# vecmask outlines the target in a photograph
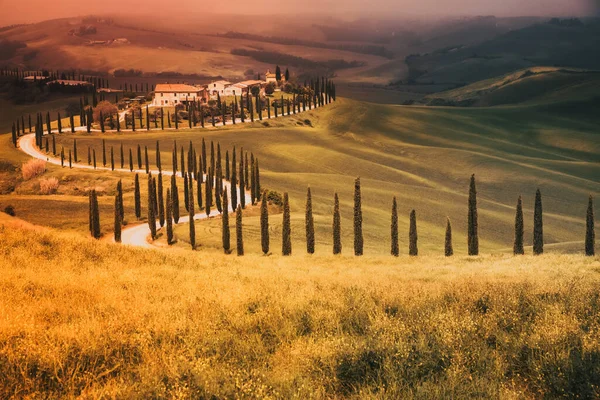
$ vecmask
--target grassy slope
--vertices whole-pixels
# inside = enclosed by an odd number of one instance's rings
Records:
[[[307,185],[312,186],[317,235],[317,253],[330,253],[333,192],[338,190],[341,200],[343,239],[346,252],[351,252],[352,234],[352,194],[354,177],[361,176],[363,187],[363,212],[367,253],[386,254],[389,247],[389,221],[392,196],[398,196],[399,202],[401,249],[407,249],[408,215],[412,208],[417,209],[420,250],[426,254],[438,254],[442,248],[446,215],[453,221],[455,248],[458,253],[466,252],[466,207],[469,175],[475,173],[478,181],[481,247],[483,251],[500,251],[512,249],[514,206],[519,195],[524,196],[526,241],[531,242],[533,198],[536,187],[544,194],[545,240],[556,249],[581,251],[585,227],[584,220],[588,194],[599,192],[597,155],[600,151],[595,127],[598,121],[589,109],[582,118],[546,106],[491,109],[456,109],[383,106],[343,100],[324,109],[284,120],[271,121],[268,128],[257,122],[251,127],[172,132],[105,135],[108,146],[124,143],[126,151],[140,143],[149,147],[150,159],[153,165],[155,140],[161,140],[163,166],[168,169],[173,139],[186,146],[191,139],[199,152],[201,138],[220,142],[224,151],[234,145],[252,151],[260,160],[262,186],[282,192],[289,191],[291,200],[294,246],[298,253],[302,249],[304,202]],[[218,246],[218,221],[199,225],[198,242],[204,245]],[[100,153],[100,134],[77,134],[80,157],[87,145],[93,144]],[[271,224],[274,251],[279,252],[281,216],[273,216]],[[257,219],[248,218],[247,241],[258,242]],[[72,135],[62,135],[57,141],[71,147]],[[314,127],[298,126],[296,120],[310,119]],[[83,231],[87,225],[83,209],[81,223]],[[133,178],[129,176],[126,186],[131,187]],[[111,220],[113,215],[107,214],[104,219]],[[18,215],[30,220],[26,213]]]
[[[392,259],[388,257],[297,257],[225,256],[216,251],[197,255],[186,251],[148,251],[101,243],[54,231],[23,231],[16,220],[0,215],[0,346],[0,396],[154,398],[309,398],[429,398],[482,396],[512,398],[535,397],[598,397],[600,355],[598,290],[600,265],[599,259],[564,255],[464,258],[429,257]]]
[[[568,100],[572,101],[585,100],[596,97],[600,91],[600,76],[599,72],[571,69],[565,69],[553,67],[535,67],[507,74],[503,76],[482,81],[456,89],[430,95],[425,98],[423,102],[438,104],[442,101],[450,105],[454,104],[459,105],[480,106],[484,107],[513,104],[530,104],[549,103]]]

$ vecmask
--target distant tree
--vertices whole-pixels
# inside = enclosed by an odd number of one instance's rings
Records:
[[[275,89],[275,85],[272,81],[265,86],[265,94],[267,95],[271,95],[274,93]]]
[[[281,72],[281,70],[279,66],[277,64],[276,69],[276,81],[279,82],[280,82],[282,77]]]
[[[64,167],[65,156],[64,151],[64,147],[61,146],[61,151],[60,155],[61,161],[61,167]]]
[[[468,254],[472,256],[478,255],[479,251],[478,232],[478,220],[477,203],[476,194],[477,196],[475,181],[475,176],[474,173],[471,177],[469,193],[468,206]]]
[[[17,134],[15,124],[13,121],[12,130],[12,139],[13,145],[16,149],[17,145]]]
[[[121,241],[121,218],[119,208],[119,200],[118,196],[119,195],[115,196],[115,201],[114,222],[114,239],[116,243],[120,243]]]
[[[236,151],[234,146],[232,153],[232,158],[231,167],[232,165],[230,182],[231,192],[231,201],[232,209],[236,209],[238,204],[237,197],[237,185],[236,162]]]
[[[163,183],[162,174],[163,173],[159,172],[158,177],[157,195],[158,209],[159,224],[161,228],[164,226],[165,220],[165,214],[164,201],[163,194],[164,196],[163,187]]]
[[[114,171],[115,167],[114,156],[114,150],[113,146],[111,146],[110,151],[111,166],[111,170]]]
[[[102,139],[102,159],[103,165],[105,168],[107,163],[106,154],[106,146],[105,139]]]
[[[286,191],[283,196],[283,215],[282,238],[282,252],[283,256],[288,256],[292,254],[291,231],[290,210],[288,194]]]
[[[121,141],[120,146],[120,168],[123,169],[124,169],[124,164],[125,160],[124,153],[123,143]]]
[[[155,205],[156,188],[155,190],[153,179],[151,174],[148,174],[148,224],[151,232],[151,236],[152,240],[155,240],[157,236],[156,227],[156,217],[155,208],[154,203]]]
[[[199,178],[196,182],[197,186],[197,191],[196,195],[199,208],[199,210],[203,209],[204,208],[203,203],[202,183],[202,182]]]
[[[144,154],[145,166],[146,174],[148,174],[150,173],[150,169],[148,151],[147,146],[144,146]]]
[[[207,178],[205,186],[205,211],[208,218],[210,215],[212,203],[213,183],[214,182],[213,177],[212,169],[213,168],[209,167],[207,175]]]
[[[188,207],[189,215],[189,227],[190,243],[193,250],[197,249],[196,248],[196,243],[195,230],[194,217],[195,213],[194,208],[194,197],[193,190],[188,190],[189,194],[188,202],[189,201]],[[192,178],[190,173],[188,173],[188,181],[192,183]]]
[[[132,150],[130,147],[129,152],[129,162],[130,172],[133,172],[134,167],[133,164],[133,157]]]
[[[515,255],[524,255],[524,226],[522,204],[522,199],[520,195],[517,202],[515,220],[515,233],[513,251]]]
[[[188,174],[185,174],[184,177],[184,200],[186,211],[189,211],[189,189],[188,178]]]
[[[266,190],[262,195],[260,214],[261,234],[261,245],[263,254],[267,255],[269,252],[269,247],[270,242],[269,237],[269,232],[268,209],[267,195]]]
[[[139,174],[136,173],[135,178],[134,194],[135,212],[136,219],[139,220],[141,219],[141,202],[140,189]]]
[[[338,195],[336,192],[334,195],[334,200],[333,223],[333,255],[341,254],[342,249],[341,236],[341,222],[339,206],[339,200]]]
[[[236,233],[237,255],[239,256],[244,256],[243,233],[242,209],[241,206],[238,206],[236,212]]]
[[[180,207],[179,202],[179,195],[177,186],[176,181],[176,177],[175,175],[171,175],[171,193],[172,201],[171,199],[172,205],[173,217],[175,224],[178,224],[180,215],[179,210]]]
[[[362,220],[361,190],[360,187],[360,178],[356,178],[355,182],[354,199],[354,248],[355,256],[363,256],[363,243]]]
[[[72,152],[70,148],[69,150],[69,167],[71,170],[72,166]]]
[[[118,109],[116,105],[111,103],[107,101],[101,101],[93,110],[93,120],[98,123],[103,123],[105,117],[111,115],[118,114]]]
[[[307,251],[308,254],[314,254],[315,250],[315,239],[314,222],[312,208],[312,199],[311,190],[308,186],[307,193],[305,220],[306,235]]]
[[[290,76],[289,71],[286,67],[285,76],[285,81],[288,82],[289,82]]]
[[[589,198],[586,216],[586,227],[585,248],[585,252],[586,256],[595,256],[595,238],[594,215],[593,198],[590,194]]]
[[[96,169],[97,167],[96,152],[94,148],[92,152],[93,158],[93,168]]]
[[[225,179],[228,181],[230,181],[231,174],[230,173],[230,164],[229,155],[229,151],[226,151],[225,160]]]
[[[173,209],[171,192],[169,188],[167,188],[166,196],[166,222],[167,240],[167,244],[171,246],[174,242],[173,237]]]
[[[542,204],[541,192],[537,188],[535,200],[534,215],[534,223],[533,246],[533,255],[539,255],[543,253],[543,227]]]
[[[60,113],[58,113],[57,122],[57,126],[59,134],[60,133],[62,133],[62,123]],[[23,128],[24,130],[24,127]]]
[[[53,155],[56,156],[56,142],[55,138],[56,139],[54,135],[52,135],[52,145]]]
[[[240,197],[239,201],[242,208],[245,208],[245,190],[244,169],[244,157],[243,148],[240,153],[239,172],[239,193]]]
[[[418,238],[417,234],[416,213],[413,209],[410,214],[410,218],[409,239],[409,256],[418,256],[418,251],[417,242]]]
[[[260,178],[260,174],[259,163],[258,158],[255,158],[254,163],[254,167],[255,171],[254,176],[255,174],[255,189],[256,193],[260,193],[261,191]]]
[[[391,221],[391,255],[397,257],[399,256],[399,252],[398,229],[398,221],[397,204],[396,197],[393,198]]]
[[[448,217],[447,220],[447,224],[445,238],[445,256],[448,257],[452,256],[454,254],[453,250],[452,237],[452,232],[451,223]]]
[[[120,179],[117,185],[117,198],[118,202],[119,214],[121,222],[125,221],[124,220],[124,203],[122,186],[122,182]]]
[[[223,247],[225,254],[229,254],[231,251],[230,237],[229,218],[229,209],[227,188],[225,188],[223,194],[222,207],[223,211],[222,218],[222,241]]]
[[[75,162],[78,162],[77,149],[77,143],[75,138],[73,141],[73,157]]]
[[[92,190],[90,198],[91,200],[91,204],[90,208],[91,212],[91,231],[92,235],[95,239],[99,239],[101,236],[101,232],[99,214],[99,209],[96,190]]]

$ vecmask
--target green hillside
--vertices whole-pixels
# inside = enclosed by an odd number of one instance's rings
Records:
[[[459,88],[426,96],[422,102],[428,105],[469,106],[486,107],[511,104],[543,104],[590,101],[597,102],[600,94],[600,73],[595,71],[550,67],[533,67],[504,75],[498,78],[493,78],[478,82]]]
[[[352,250],[352,196],[354,179],[359,175],[362,181],[365,244],[367,253],[384,254],[389,251],[389,226],[392,197],[397,196],[399,204],[401,249],[406,253],[408,232],[408,213],[414,208],[417,212],[420,250],[425,254],[438,254],[442,248],[446,216],[453,221],[456,252],[466,253],[467,192],[470,174],[476,174],[479,196],[481,248],[484,252],[512,249],[514,209],[519,194],[524,198],[526,239],[531,244],[533,198],[536,188],[540,188],[544,197],[545,223],[545,239],[551,249],[580,251],[585,230],[584,219],[588,195],[600,192],[598,155],[600,151],[600,142],[597,129],[599,117],[588,109],[584,116],[560,114],[548,106],[475,109],[385,106],[342,99],[333,104],[317,111],[249,126],[174,132],[143,132],[120,134],[76,134],[81,158],[85,158],[86,146],[93,145],[99,155],[101,150],[100,138],[106,138],[107,148],[124,144],[126,153],[139,144],[148,146],[152,161],[156,139],[161,141],[163,166],[171,166],[170,156],[173,140],[187,147],[190,139],[199,151],[202,138],[220,142],[223,152],[235,146],[253,152],[260,160],[262,186],[280,192],[289,191],[291,200],[294,248],[301,253],[303,246],[305,192],[308,185],[312,188],[317,230],[317,252],[323,254],[331,252],[331,220],[334,192],[339,191],[341,203],[343,242],[346,254]],[[93,183],[102,192],[113,194],[114,177],[107,184],[91,179],[95,173],[52,168],[46,176],[58,175],[65,186],[65,194],[73,196],[82,195]],[[217,248],[220,220],[199,223],[198,243]],[[20,217],[35,223],[53,225],[52,219],[39,218],[40,209],[30,205],[24,210],[9,196],[0,196],[0,207],[13,201]],[[69,222],[71,226],[79,224],[84,232],[87,226],[87,202],[83,200],[72,208],[74,216]],[[279,252],[281,216],[272,216],[273,250]],[[258,218],[248,217],[248,241],[258,241]],[[37,199],[45,215],[50,215],[61,193],[59,188],[59,195],[45,201]],[[107,205],[101,219],[109,225],[112,218],[110,197],[100,201]],[[73,134],[57,135],[57,144],[72,147]],[[122,173],[130,200],[134,177]],[[28,191],[22,190],[23,196],[36,193],[31,183]],[[76,184],[79,174],[86,176],[84,183]],[[95,175],[107,180],[108,172]]]

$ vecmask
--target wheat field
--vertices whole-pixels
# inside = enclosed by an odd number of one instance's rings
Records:
[[[215,251],[192,253],[186,250],[142,250],[100,242],[46,228],[36,228],[3,215],[0,227],[0,398],[364,398],[553,398],[562,397],[597,398],[600,394],[600,259],[573,255],[453,257],[391,257],[227,256]]]

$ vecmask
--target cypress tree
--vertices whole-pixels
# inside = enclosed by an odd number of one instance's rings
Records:
[[[225,188],[223,194],[223,200],[222,207],[223,211],[222,218],[222,241],[223,247],[225,254],[229,254],[231,251],[229,220],[229,212],[228,195],[227,188]]]
[[[288,193],[285,191],[283,198],[283,215],[282,238],[282,252],[283,256],[288,256],[292,254],[291,233],[290,209],[289,202]]]
[[[416,213],[413,209],[410,214],[410,218],[409,239],[409,256],[417,256],[418,254],[417,240],[418,240],[417,232],[416,217]]]
[[[258,158],[255,158],[254,167],[255,165],[255,189],[256,193],[260,193],[261,192],[260,179],[260,174],[259,169]]]
[[[236,164],[236,155],[235,146],[232,152],[232,164],[230,185],[231,189],[231,201],[232,209],[236,209],[238,204],[237,197],[237,187]]]
[[[87,148],[87,155],[88,165],[91,165],[92,164],[91,149],[89,145]]]
[[[398,223],[397,202],[396,197],[394,197],[392,206],[391,225],[391,255],[397,257],[399,256],[399,251],[398,228]]]
[[[256,202],[258,202],[260,195],[261,194],[256,191],[255,181],[255,177],[254,158],[252,153],[251,158],[251,168],[250,179],[251,183],[250,185],[251,199],[252,205],[256,204]]]
[[[102,139],[102,159],[103,165],[105,168],[107,163],[106,156],[106,150],[105,139]]]
[[[188,180],[188,176],[186,173],[184,176],[184,199],[185,207],[186,211],[189,211],[189,191]]]
[[[173,220],[172,213],[173,215],[172,208],[171,192],[169,188],[167,188],[166,197],[167,195],[166,202],[166,223],[167,237],[167,241],[168,245],[172,245],[174,243],[173,240],[173,228],[172,224]]]
[[[267,194],[266,190],[262,195],[261,207],[260,212],[261,212],[260,216],[261,216],[260,220],[261,226],[261,245],[263,254],[267,255],[269,252],[269,230],[268,213]]]
[[[124,220],[124,202],[123,197],[122,182],[120,179],[117,185],[117,190],[119,213],[120,219],[122,223]]]
[[[236,239],[237,255],[239,256],[243,256],[244,254],[243,233],[242,218],[242,210],[241,206],[238,206],[236,212]]]
[[[211,208],[212,202],[212,186],[213,182],[212,175],[212,171],[210,167],[209,168],[207,178],[205,186],[205,209],[207,217],[211,216],[210,215]]]
[[[202,138],[201,152],[202,162],[202,172],[206,174],[207,172],[207,161],[206,163],[207,157],[206,146],[204,138]]]
[[[220,187],[222,183],[219,175],[221,171],[217,171],[217,175],[215,178],[215,204],[219,213],[223,212],[222,211],[221,195],[221,191]]]
[[[91,133],[92,123],[92,119],[93,119],[91,115],[91,108],[88,112],[88,114],[85,119],[86,121],[86,128],[88,133]]]
[[[121,131],[120,124],[120,118],[118,113],[117,112],[116,119],[116,126],[117,132],[120,132]]]
[[[49,153],[49,144],[48,137],[46,137],[45,140],[45,152],[48,153]]]
[[[225,162],[225,179],[228,181],[230,181],[231,174],[230,173],[230,166],[229,153],[230,152],[226,151]]]
[[[135,178],[134,194],[135,210],[135,215],[137,220],[141,220],[141,200],[140,191],[139,174],[136,173]]]
[[[136,130],[135,114],[133,109],[132,108],[131,115],[131,121],[132,131],[135,132]]]
[[[164,122],[164,111],[162,107],[161,106],[160,112],[161,116],[160,114],[161,122],[161,130],[163,130],[163,132],[165,127]]]
[[[156,164],[159,171],[160,172],[162,172],[161,157],[159,143],[158,139],[156,142]]]
[[[129,162],[130,172],[133,172],[134,168],[133,163],[133,157],[132,150],[133,149],[129,148]]]
[[[73,141],[73,153],[74,161],[77,162],[78,162],[77,149],[77,143],[75,138]]]
[[[157,197],[158,205],[158,209],[159,223],[162,229],[163,225],[164,227],[165,219],[165,211],[164,207],[163,190],[163,183],[162,174],[163,173],[159,172],[158,177]]]
[[[52,143],[53,155],[56,156],[56,142],[55,137],[56,136],[52,135]]]
[[[149,112],[149,108],[147,104],[146,107],[146,127],[148,132],[150,129],[150,123]],[[140,112],[141,114],[141,109]]]
[[[248,154],[246,151],[245,156],[244,170],[245,178],[246,190],[250,190],[249,168],[248,155]]]
[[[593,198],[590,194],[589,198],[586,216],[586,227],[585,248],[585,252],[586,256],[595,256],[595,238],[594,215]]]
[[[154,205],[155,201],[154,197],[156,193],[153,182],[152,175],[148,173],[148,224],[151,232],[151,236],[152,240],[156,240],[156,218],[155,209]]]
[[[338,195],[336,192],[334,195],[334,200],[333,223],[333,255],[341,254],[342,249],[341,236],[341,220],[339,206],[339,200]]]
[[[60,155],[61,161],[61,167],[64,167],[64,162],[65,158],[64,151],[64,147],[61,146],[61,151]]]
[[[17,134],[15,124],[13,121],[12,130],[12,138],[13,146],[16,147],[17,147]]]
[[[120,144],[120,161],[121,169],[124,169],[124,161],[125,163],[124,155],[124,151],[122,141]]]
[[[105,133],[104,117],[101,111],[99,115],[100,121],[99,120],[101,131],[103,133]]]
[[[308,186],[307,193],[306,208],[305,217],[307,249],[307,254],[314,254],[315,250],[315,241],[314,222],[312,208],[312,199],[311,190]]]
[[[180,156],[180,160],[181,172],[183,178],[186,175],[185,170],[184,155],[184,151],[183,146],[181,146]]]
[[[448,257],[453,256],[454,252],[453,251],[452,236],[452,232],[451,223],[448,217],[447,220],[447,224],[445,236],[445,256]]]
[[[355,256],[363,256],[363,243],[362,220],[361,190],[360,187],[360,178],[356,178],[355,182],[354,201],[354,248]]]
[[[57,125],[59,134],[63,133],[62,132],[62,123],[60,115],[60,113],[58,113]],[[23,127],[23,133],[24,131],[24,125]]]
[[[517,202],[515,220],[515,233],[513,251],[515,255],[524,255],[524,226],[522,204],[522,199],[520,195]]]
[[[101,236],[100,224],[99,215],[99,209],[96,190],[92,190],[92,207],[91,205],[92,213],[92,235],[95,239],[99,239]]]
[[[195,214],[194,209],[194,199],[193,190],[189,190],[189,196],[188,200],[189,202],[188,206],[189,214],[189,227],[190,243],[193,250],[197,249],[196,248],[195,228],[194,217]],[[190,173],[187,180],[191,183],[192,178]]]
[[[171,175],[171,194],[172,198],[173,218],[176,225],[179,221],[180,214],[179,213],[179,195],[175,175]]]
[[[93,149],[93,168],[96,169],[97,167],[96,154],[95,149]]]
[[[534,217],[534,223],[533,246],[533,251],[534,255],[539,255],[543,253],[543,226],[542,205],[541,192],[537,188],[535,200]]]
[[[196,181],[197,185],[197,195],[196,193],[197,201],[199,206],[199,210],[203,209],[203,200],[202,187],[202,183],[200,179]]]
[[[211,139],[210,159],[210,166],[214,174],[215,170],[215,152],[214,143]]]
[[[115,201],[114,222],[114,239],[116,243],[120,243],[121,241],[121,219],[119,209],[119,200],[118,196],[119,195],[115,196]]]
[[[477,204],[476,193],[475,176],[474,173],[471,177],[470,184],[468,204],[468,254],[471,256],[475,256],[479,254],[478,227],[478,219]]]
[[[111,166],[111,170],[114,171],[115,167],[114,156],[114,150],[113,146],[111,146],[110,151]]]
[[[245,191],[244,170],[243,148],[240,153],[239,174],[239,193],[240,197],[239,201],[242,208],[245,208]]]
[[[48,135],[52,133],[51,129],[51,125],[50,114],[48,111],[46,115],[46,121]]]
[[[89,230],[90,234],[93,238],[93,223],[94,225],[93,218],[93,212],[94,214],[93,205],[93,190],[89,192],[88,197],[89,206],[88,210],[89,216],[88,214]]]
[[[145,166],[146,174],[149,174],[150,172],[149,160],[148,155],[148,151],[147,146],[144,146],[144,154]]]
[[[69,150],[69,167],[71,170],[72,166],[72,153],[70,148]]]

